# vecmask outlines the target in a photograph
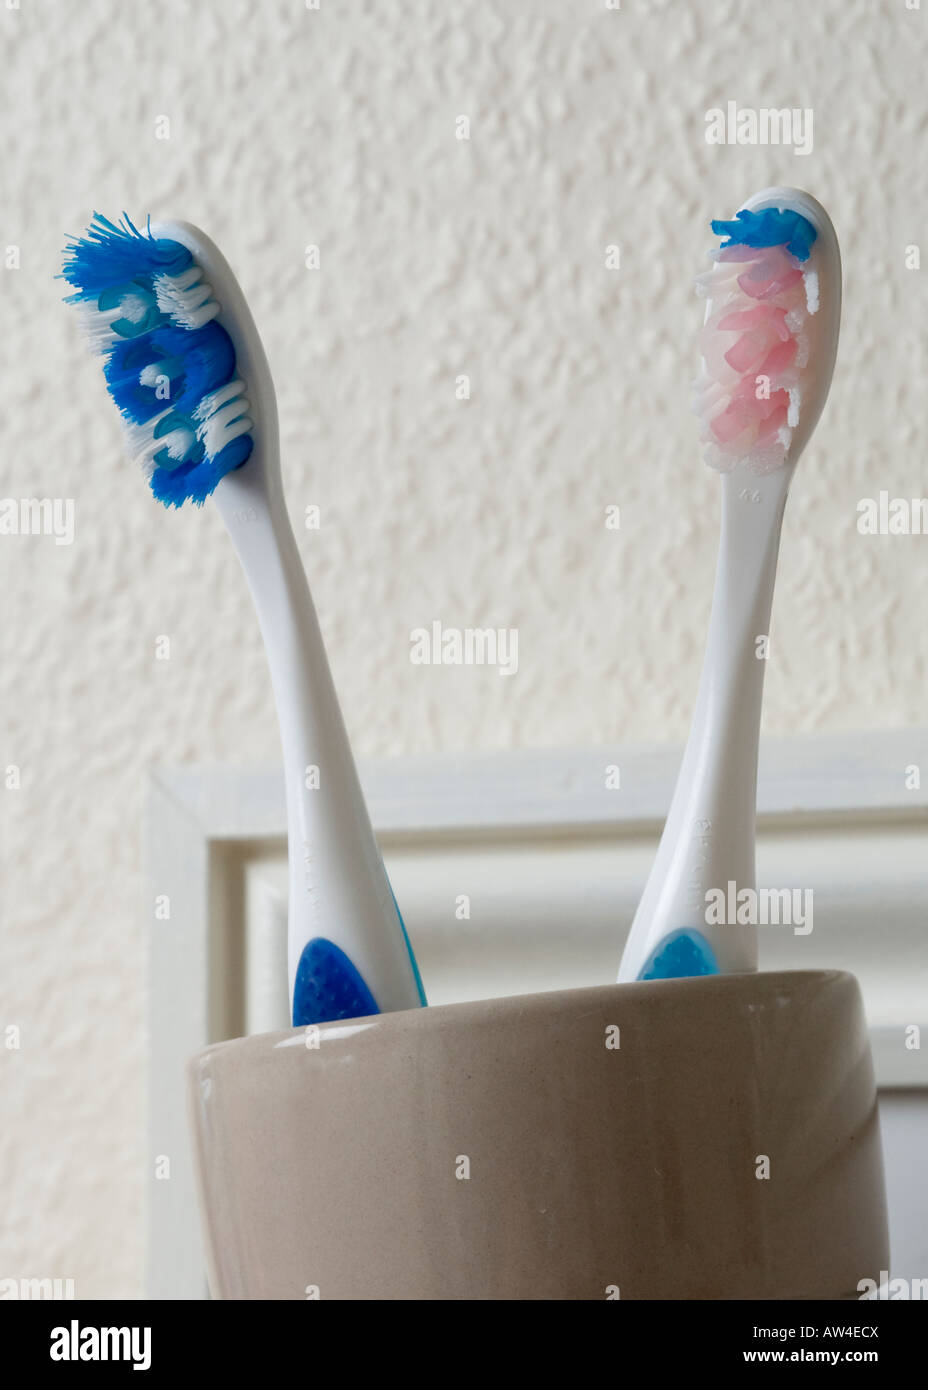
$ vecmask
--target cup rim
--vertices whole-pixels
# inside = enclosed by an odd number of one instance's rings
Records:
[[[549,1011],[556,1015],[614,998],[618,1004],[645,1006],[653,1002],[666,1004],[670,999],[704,995],[708,1002],[715,996],[768,996],[783,988],[792,996],[816,983],[859,982],[849,971],[831,967],[800,970],[755,971],[730,974],[618,983],[558,989],[456,1002],[300,1026],[216,1041],[197,1052],[188,1065],[244,1048],[265,1050],[305,1044],[307,1028],[317,1029],[320,1047],[327,1041],[336,1042],[357,1032],[376,1028],[387,1033],[412,1029],[421,1034],[465,1020],[469,1014],[474,1023],[501,1020],[512,1015]]]

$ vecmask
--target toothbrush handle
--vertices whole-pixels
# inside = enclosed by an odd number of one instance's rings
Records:
[[[661,942],[675,930],[697,930],[708,943],[723,974],[757,969],[757,927],[706,924],[706,893],[711,889],[755,889],[755,841],[757,754],[766,659],[758,640],[768,635],[780,534],[791,469],[759,478],[733,473],[723,479],[721,540],[706,651],[693,721],[657,854],[630,931],[618,979],[636,979]]]
[[[245,572],[256,607],[269,661],[283,748],[289,839],[288,977],[294,1024],[418,1007],[425,1002],[417,970],[369,820],[302,562],[281,496],[269,492],[260,469],[250,468],[228,474],[214,496]]]

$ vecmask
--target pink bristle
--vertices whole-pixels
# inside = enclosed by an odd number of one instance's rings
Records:
[[[798,346],[795,339],[789,339],[788,341],[777,345],[764,360],[758,374],[777,379],[793,362],[796,356]]]
[[[759,420],[766,421],[776,412],[784,413],[788,411],[789,401],[788,393],[782,389],[774,392],[767,398],[761,398],[758,404],[763,407],[759,412]]]
[[[769,323],[781,340],[786,341],[791,337],[785,322],[786,310],[769,303],[760,303],[754,308],[727,313],[719,321],[717,326],[720,331],[736,331],[750,329]]]
[[[741,435],[752,422],[752,414],[750,403],[743,398],[734,398],[725,409],[714,418],[710,427],[712,433],[719,444],[730,443]]]
[[[768,394],[758,395],[757,378],[746,375],[729,397],[730,400],[741,399],[752,402],[757,419],[766,419],[772,411],[782,405],[788,405],[788,393],[782,389],[778,389]]]
[[[720,250],[714,253],[714,259],[719,262],[745,262],[759,259],[764,253],[764,249],[755,248],[743,245],[734,245]]]
[[[782,246],[768,247],[756,252],[753,259],[756,263],[753,269],[747,272],[753,279],[764,279],[778,277],[795,268],[797,263],[794,257]]]
[[[740,375],[757,369],[768,354],[771,338],[761,330],[742,334],[734,345],[724,354],[725,360],[734,371]]]
[[[750,326],[724,354],[725,361],[738,375],[764,369],[760,366],[778,346],[785,346],[792,341],[787,331],[785,345],[774,319],[765,312],[767,306],[761,306],[760,312],[749,311],[745,313],[725,316],[717,325],[720,331],[724,331],[724,325],[734,318],[750,320]]]
[[[791,430],[795,426],[798,397],[794,390],[810,348],[804,326],[811,311],[807,302],[803,269],[785,246],[758,248],[735,246],[713,253],[714,269],[698,283],[713,307],[700,339],[704,368],[694,393],[694,407],[701,418],[707,462],[724,471],[747,459],[762,473],[780,466],[786,457]]]
[[[767,300],[783,293],[802,281],[802,272],[797,268],[777,276],[762,278],[747,272],[738,277],[738,286],[751,298],[759,300]]]
[[[787,422],[788,405],[782,404],[776,407],[759,426],[756,443],[762,444],[773,438],[777,433]]]

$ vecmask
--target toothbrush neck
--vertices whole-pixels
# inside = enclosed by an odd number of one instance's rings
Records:
[[[770,650],[770,621],[780,539],[787,489],[775,476],[774,481],[760,479],[759,484],[768,483],[765,491],[732,475],[723,481],[721,535],[704,665],[700,681],[697,710],[711,715],[716,708],[726,727],[745,719],[750,727],[758,726],[766,663]]]
[[[670,814],[674,820],[705,816],[713,822],[713,838],[731,849],[733,864],[740,866],[740,886],[753,888],[754,842],[758,750],[764,677],[770,649],[769,630],[780,535],[790,477],[787,469],[767,477],[746,479],[743,474],[727,475],[723,481],[721,538],[704,664],[700,678],[693,721]]]

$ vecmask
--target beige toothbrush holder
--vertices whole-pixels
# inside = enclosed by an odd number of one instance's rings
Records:
[[[887,1229],[875,1085],[859,989],[854,977],[838,971],[805,971],[636,983],[435,1007],[224,1042],[202,1052],[190,1065],[192,1113],[213,1296],[234,1299],[832,1299],[857,1297],[858,1283],[887,1268]]]

